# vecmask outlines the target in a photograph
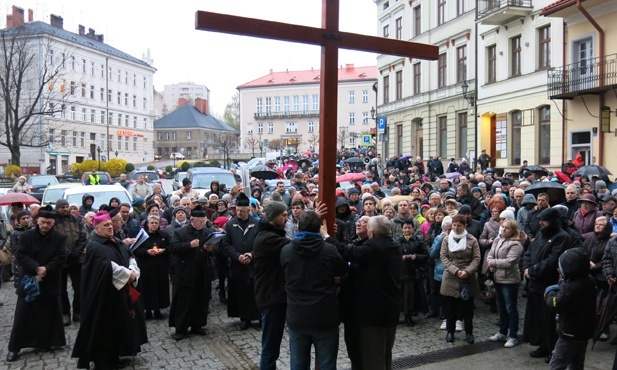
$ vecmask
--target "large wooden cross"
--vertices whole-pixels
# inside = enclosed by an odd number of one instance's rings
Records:
[[[438,59],[438,48],[434,46],[397,40],[356,34],[339,31],[339,0],[322,0],[322,28],[317,28],[200,11],[196,12],[196,29],[210,31],[317,45],[321,46],[320,104],[319,157],[319,198],[326,203],[328,210],[326,220],[330,230],[334,224],[335,214],[335,172],[337,156],[337,104],[338,82],[338,48],[433,60]]]

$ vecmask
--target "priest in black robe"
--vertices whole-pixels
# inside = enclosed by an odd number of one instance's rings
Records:
[[[213,244],[207,243],[207,239],[214,230],[207,225],[206,213],[199,204],[191,212],[190,223],[175,230],[168,248],[171,255],[171,262],[175,272],[173,278],[172,299],[169,317],[169,327],[175,327],[174,339],[178,341],[183,339],[187,334],[190,327],[191,334],[204,335],[208,333],[204,327],[207,323],[208,309],[211,298],[211,283],[213,279]]]
[[[16,262],[21,268],[24,275],[34,276],[39,283],[40,295],[30,301],[26,301],[27,294],[23,290],[21,285],[17,287],[17,299],[13,324],[8,349],[7,362],[18,360],[20,349],[25,348],[34,348],[47,350],[53,347],[61,347],[66,345],[60,298],[61,286],[61,269],[67,258],[65,246],[66,236],[53,228],[55,221],[56,213],[50,205],[40,208],[36,227],[20,234],[19,243],[16,253]]]
[[[82,319],[71,357],[78,358],[78,368],[89,368],[90,362],[94,362],[96,369],[110,369],[119,367],[120,356],[133,356],[140,351],[140,346],[148,341],[142,309],[135,288],[140,272],[126,245],[119,239],[114,237],[114,230],[110,215],[104,211],[96,213],[93,222],[94,230],[88,242],[82,272]]]

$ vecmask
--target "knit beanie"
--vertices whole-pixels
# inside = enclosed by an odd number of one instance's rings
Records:
[[[264,208],[264,211],[266,219],[269,222],[284,212],[287,211],[287,207],[284,203],[276,201],[269,201]]]

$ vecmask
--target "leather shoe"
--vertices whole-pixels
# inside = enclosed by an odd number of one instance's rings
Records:
[[[203,328],[199,328],[197,329],[192,329],[191,332],[193,334],[201,335],[201,336],[205,335],[209,334],[208,333],[207,329]]]
[[[178,341],[182,340],[185,336],[185,334],[181,333],[177,333],[173,335],[173,339],[177,341]]]
[[[474,344],[475,340],[474,336],[472,335],[474,334],[466,334],[465,341],[470,344]]]
[[[19,357],[19,355],[17,351],[11,351],[7,354],[6,361],[8,362],[12,362],[16,361]]]
[[[240,325],[240,330],[245,330],[249,328],[250,326],[250,321],[246,320],[241,320]]]
[[[549,354],[544,360],[545,363],[548,364],[549,364],[552,358],[552,354]]]
[[[454,341],[454,334],[452,333],[447,333],[446,338],[445,337],[446,342],[453,343]]]
[[[548,356],[550,353],[547,348],[543,347],[539,347],[536,350],[529,352],[529,356],[533,358],[540,358]]]

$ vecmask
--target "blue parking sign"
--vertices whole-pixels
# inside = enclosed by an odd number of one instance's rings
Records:
[[[387,121],[387,117],[385,116],[381,116],[377,118],[378,129],[378,133],[380,134],[384,134]]]

